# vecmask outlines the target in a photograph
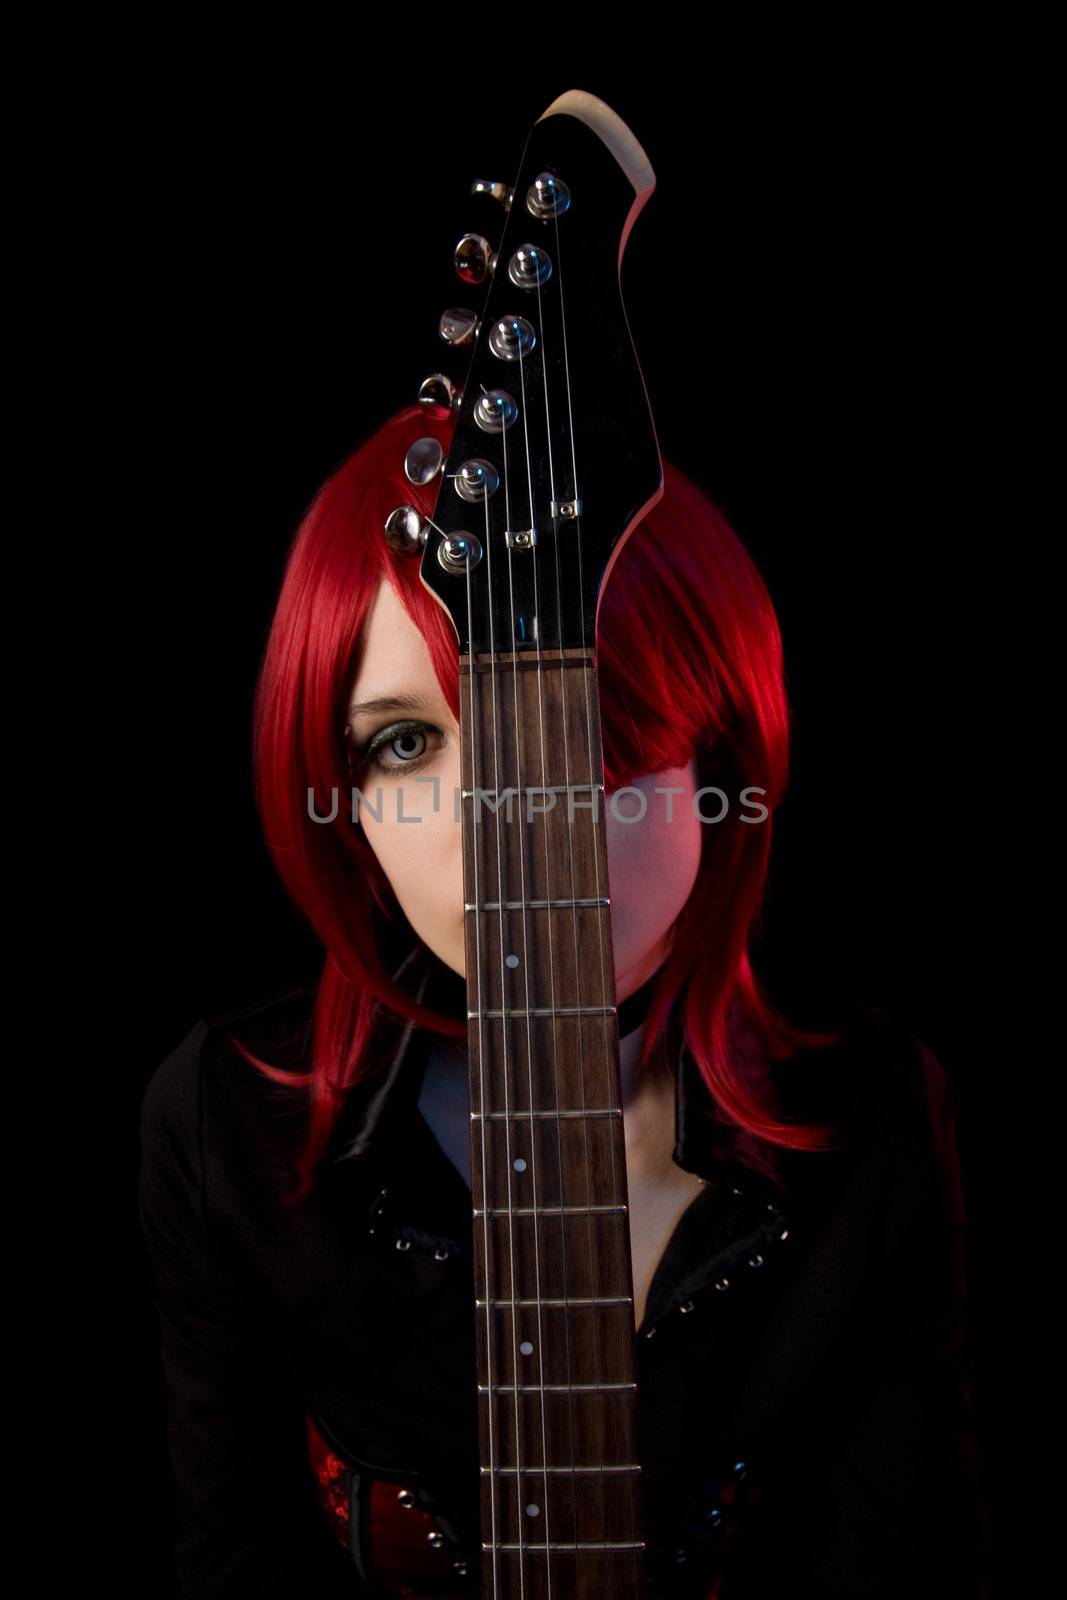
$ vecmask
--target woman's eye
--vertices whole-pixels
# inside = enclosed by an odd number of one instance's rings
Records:
[[[415,721],[403,724],[396,724],[380,731],[369,740],[361,753],[362,760],[385,772],[395,771],[419,765],[429,753],[429,726]]]

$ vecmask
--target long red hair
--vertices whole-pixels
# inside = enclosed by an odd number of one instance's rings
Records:
[[[666,1042],[668,1021],[678,1008],[685,1039],[720,1116],[756,1141],[793,1149],[824,1149],[831,1130],[778,1119],[763,1088],[746,1073],[736,1042],[742,1028],[770,1061],[837,1038],[794,1028],[775,1010],[750,964],[749,945],[763,901],[775,812],[787,787],[789,718],[779,629],[769,594],[753,562],[715,504],[676,466],[664,461],[664,494],[622,546],[600,603],[597,642],[606,790],[610,792],[646,774],[686,765],[695,754],[700,784],[715,783],[733,799],[747,785],[759,786],[767,820],[743,822],[732,809],[721,823],[704,827],[698,877],[683,912],[647,1018],[641,1069]],[[448,450],[454,425],[411,405],[397,413],[346,457],[319,490],[294,536],[258,679],[254,712],[254,788],[266,843],[282,881],[326,949],[312,1019],[310,1070],[296,1075],[260,1060],[234,1040],[247,1058],[271,1079],[304,1088],[309,1096],[308,1132],[292,1199],[308,1192],[347,1091],[372,1061],[375,1021],[382,1011],[451,1037],[466,1039],[463,1022],[423,1008],[391,973],[391,960],[408,925],[378,861],[343,803],[330,823],[312,821],[308,800],[352,790],[343,727],[366,619],[383,575],[388,576],[427,643],[442,692],[459,719],[458,659],[452,624],[419,579],[419,561],[391,552],[381,532],[390,510],[407,502],[432,515],[435,490],[412,487],[403,472],[405,453],[417,438],[433,433]]]

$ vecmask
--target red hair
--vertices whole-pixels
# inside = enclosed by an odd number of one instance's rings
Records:
[[[612,791],[643,775],[686,765],[695,754],[700,785],[715,783],[732,799],[726,819],[703,829],[699,874],[683,911],[647,1017],[641,1068],[666,1044],[668,1019],[678,1010],[686,1042],[721,1117],[742,1132],[759,1165],[759,1146],[823,1149],[831,1130],[777,1119],[767,1091],[746,1072],[739,1043],[743,1030],[765,1060],[779,1060],[838,1037],[794,1028],[776,1011],[755,975],[747,953],[763,900],[775,812],[787,786],[789,717],[778,625],[768,592],[750,557],[713,502],[676,467],[664,461],[664,494],[623,544],[604,591],[596,628],[606,790]],[[467,1037],[464,1023],[423,1008],[391,975],[392,961],[409,926],[364,833],[342,806],[329,824],[311,820],[307,797],[351,792],[343,727],[366,619],[383,575],[389,578],[426,641],[444,697],[459,720],[458,657],[453,626],[419,577],[420,562],[391,552],[381,533],[389,511],[406,502],[431,515],[437,486],[414,488],[403,473],[404,456],[415,439],[432,433],[448,449],[454,424],[411,405],[395,415],[342,461],[316,495],[294,536],[257,683],[254,714],[254,791],[267,845],[282,882],[326,949],[312,1019],[310,1071],[296,1074],[271,1066],[232,1041],[267,1077],[307,1090],[311,1109],[293,1199],[307,1193],[348,1089],[372,1064],[375,1020],[382,1011],[459,1040]],[[732,801],[746,785],[759,786],[768,817],[758,824],[733,816]]]

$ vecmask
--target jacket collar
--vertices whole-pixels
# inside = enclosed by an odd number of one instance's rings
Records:
[[[416,1114],[433,1036],[408,1021],[399,1026],[398,1037],[386,1044],[386,1065],[352,1087],[335,1132],[337,1153],[332,1161],[370,1165],[384,1147],[390,1146]],[[708,1181],[735,1186],[742,1180],[747,1190],[769,1200],[781,1197],[781,1183],[756,1171],[743,1159],[735,1130],[715,1118],[712,1101],[693,1057],[675,1028],[670,1046],[675,1053],[675,1143],[673,1158],[678,1166]],[[435,959],[418,983],[414,993],[419,1002],[448,1014],[462,1015],[466,1008],[465,982]]]

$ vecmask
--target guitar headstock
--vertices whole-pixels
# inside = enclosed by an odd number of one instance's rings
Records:
[[[495,250],[481,234],[465,234],[455,249],[455,266],[462,283],[486,289],[481,309],[452,308],[441,318],[440,335],[452,349],[471,352],[462,389],[439,373],[423,385],[420,401],[455,413],[455,428],[447,459],[435,439],[420,440],[409,452],[405,467],[410,481],[427,484],[441,477],[433,516],[425,523],[409,508],[398,508],[386,526],[394,547],[421,554],[421,577],[453,619],[462,654],[592,645],[599,594],[627,532],[662,492],[662,471],[652,415],[628,327],[620,286],[621,260],[631,227],[656,186],[651,166],[634,135],[607,105],[583,91],[569,91],[547,108],[529,135],[514,185],[477,183],[474,191],[493,194],[506,209],[502,236]]]

